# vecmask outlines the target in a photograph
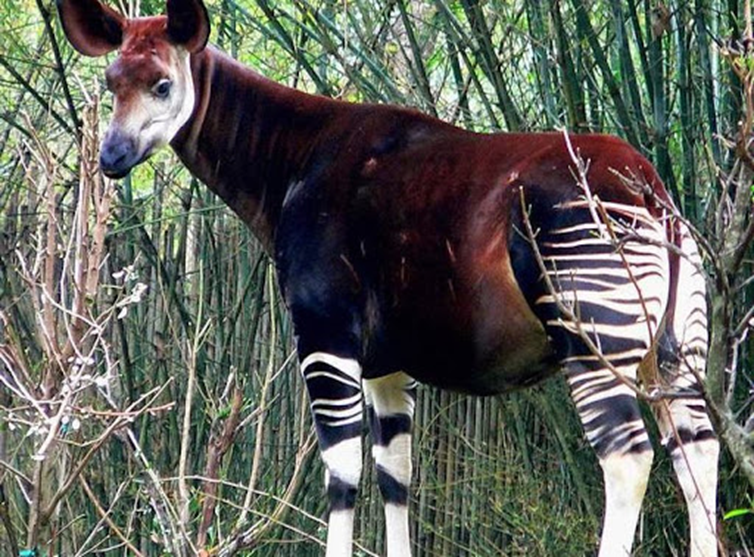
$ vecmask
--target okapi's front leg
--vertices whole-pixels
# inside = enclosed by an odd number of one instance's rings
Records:
[[[411,556],[408,516],[408,499],[412,468],[411,443],[411,434],[416,392],[416,382],[404,373],[400,372],[376,379],[364,381],[365,397],[367,402],[373,441],[372,451],[375,462],[379,487],[384,501],[386,522],[387,553],[388,557],[407,557]]]
[[[362,394],[362,368],[358,356],[363,353],[364,334],[362,315],[365,292],[354,265],[349,258],[341,221],[330,205],[333,200],[326,194],[328,185],[305,181],[291,185],[275,236],[276,248],[275,258],[280,286],[294,324],[302,374],[306,384],[322,459],[324,463],[329,512],[326,557],[351,557],[352,553],[355,504],[362,468],[363,399]]]
[[[326,557],[350,557],[352,553],[353,529],[355,504],[362,467],[362,431],[363,411],[361,381],[361,367],[356,360],[322,352],[313,352],[302,357],[301,368],[308,391],[322,458],[326,468],[326,485],[330,508],[328,526]]]

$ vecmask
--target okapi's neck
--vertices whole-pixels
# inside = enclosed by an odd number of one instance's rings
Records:
[[[191,58],[192,71],[196,96],[194,114],[170,143],[188,169],[226,202],[251,229],[267,250],[271,251],[280,210],[288,187],[301,176],[322,135],[323,129],[331,119],[336,102],[325,98],[305,94],[275,83],[255,73],[211,46]]]

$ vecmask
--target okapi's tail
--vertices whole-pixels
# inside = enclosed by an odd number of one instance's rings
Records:
[[[670,280],[668,302],[664,329],[659,340],[658,353],[658,361],[663,379],[671,381],[676,388],[689,388],[701,392],[701,381],[705,375],[708,341],[706,287],[702,260],[697,243],[687,225],[674,218],[669,226],[671,230],[669,237]]]

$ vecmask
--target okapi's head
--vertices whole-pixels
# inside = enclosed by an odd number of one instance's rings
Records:
[[[191,116],[194,109],[195,95],[190,66],[190,54],[199,52],[205,47],[209,33],[209,22],[206,10],[201,0],[167,0],[167,16],[127,18],[97,0],[58,0],[58,8],[66,36],[76,50],[87,56],[100,56],[117,49],[120,55],[106,70],[107,87],[115,95],[114,114],[101,146],[100,167],[108,177],[119,178],[127,175],[132,168],[146,159],[154,150],[168,143]]]

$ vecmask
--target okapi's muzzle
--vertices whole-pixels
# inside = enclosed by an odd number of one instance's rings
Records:
[[[102,143],[100,151],[100,168],[106,176],[113,179],[117,179],[125,177],[135,165],[141,162],[144,157],[142,153],[138,150],[137,143],[133,138],[124,133],[116,129],[108,132]]]

